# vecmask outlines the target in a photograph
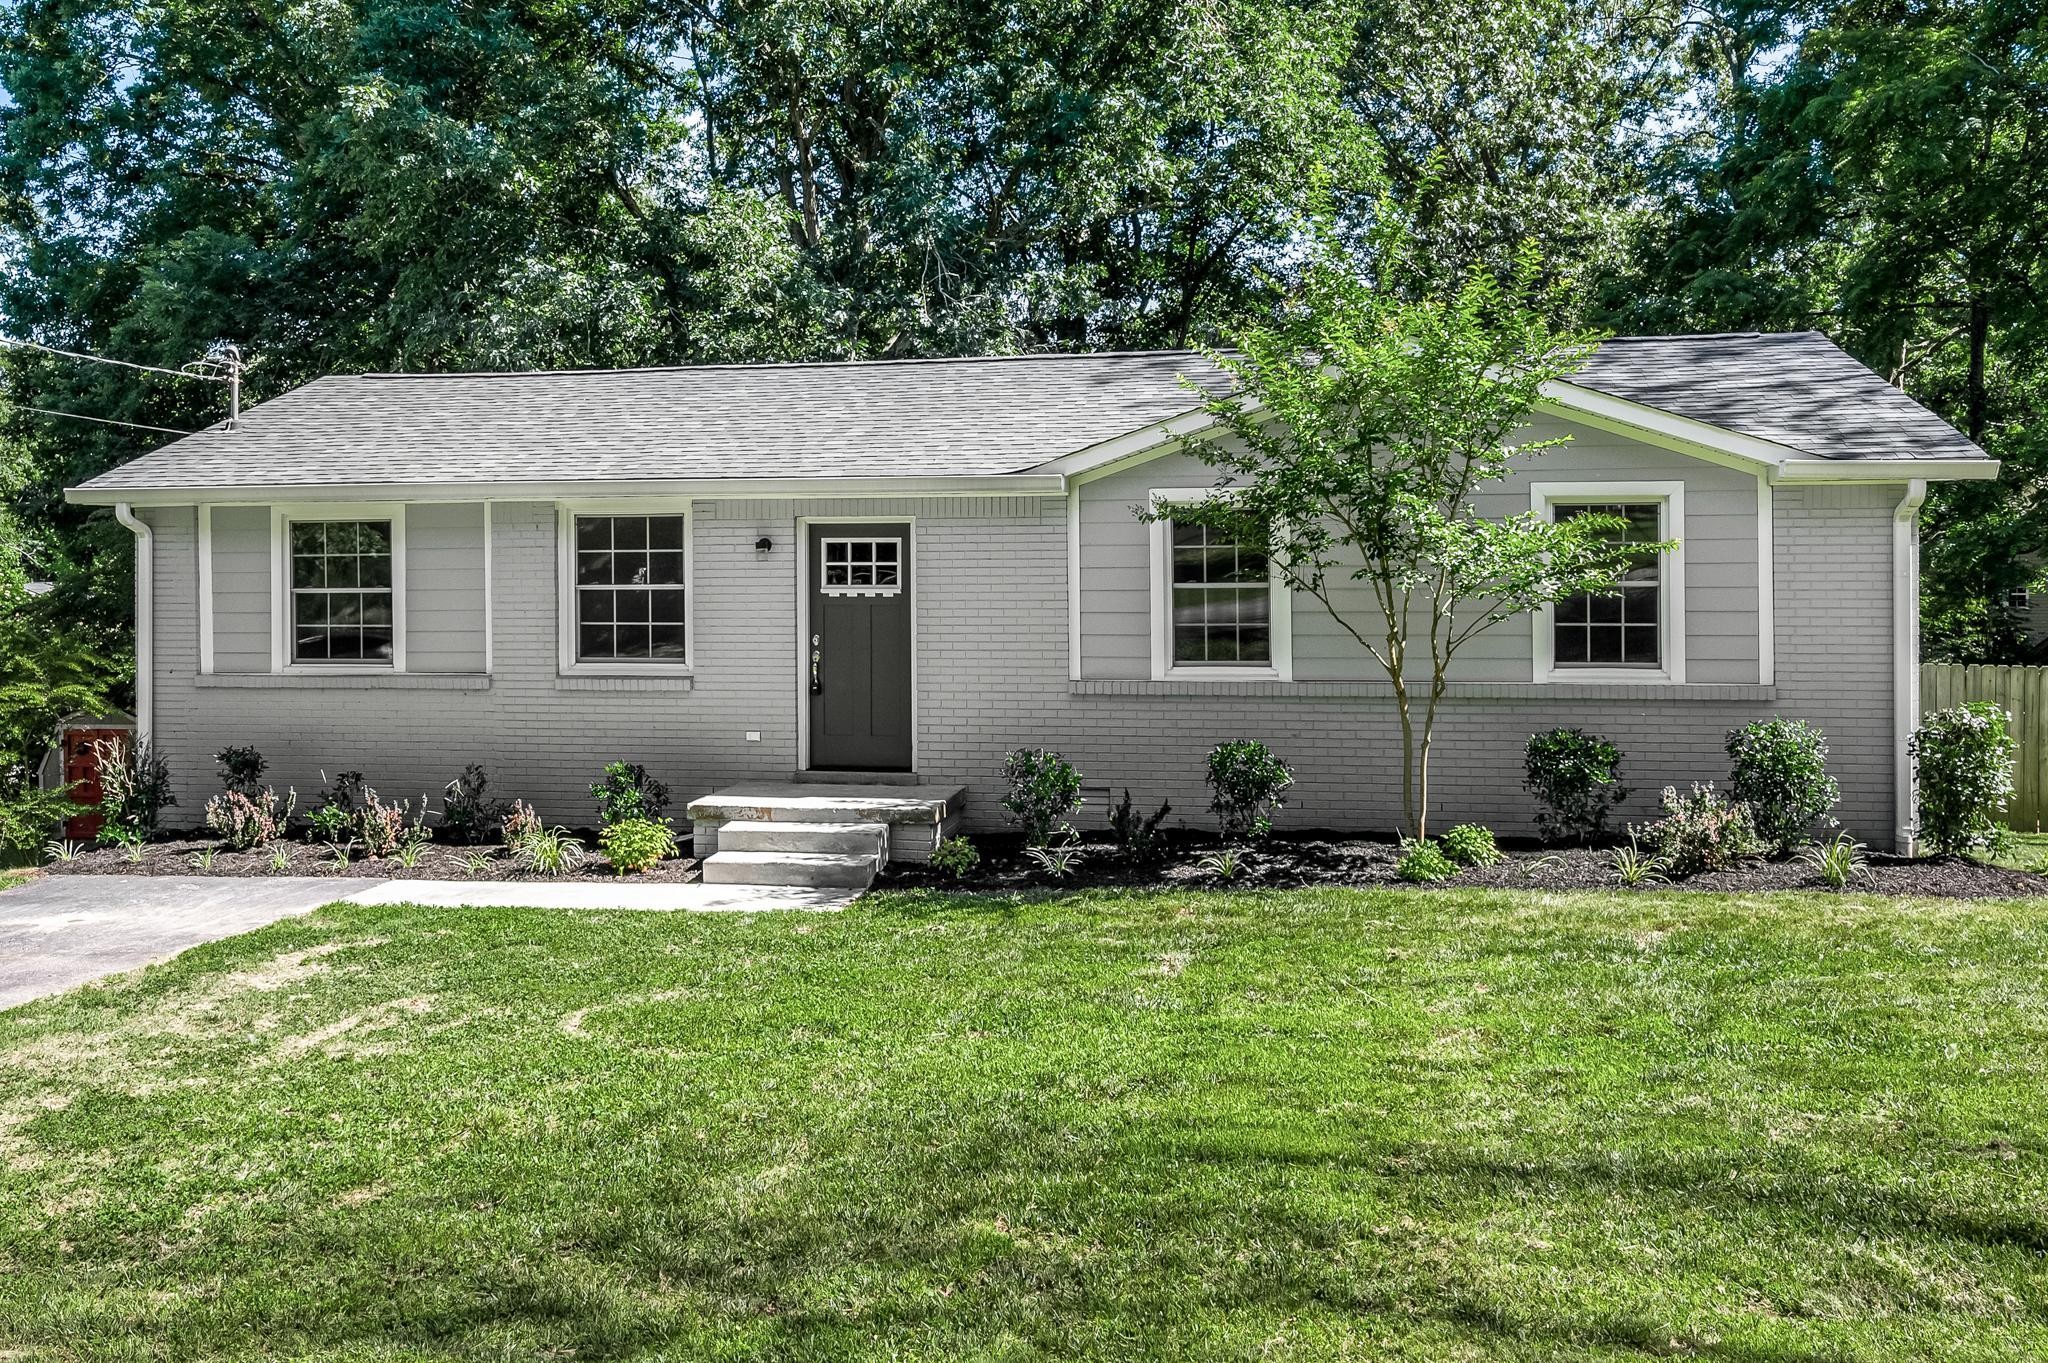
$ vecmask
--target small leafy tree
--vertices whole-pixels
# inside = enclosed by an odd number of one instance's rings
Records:
[[[1839,782],[1825,770],[1828,747],[1823,733],[1803,720],[1774,719],[1746,724],[1729,732],[1726,747],[1731,760],[1733,797],[1748,807],[1755,832],[1781,854],[1807,843],[1815,825],[1827,820],[1840,798]]]
[[[1617,780],[1623,752],[1607,738],[1575,728],[1559,728],[1532,735],[1525,748],[1525,786],[1540,803],[1535,824],[1545,841],[1591,843],[1605,835],[1607,818],[1614,807],[1626,800],[1631,791]]]
[[[1210,358],[1236,380],[1237,392],[1206,402],[1215,424],[1192,438],[1192,450],[1234,487],[1229,495],[1141,513],[1208,524],[1244,543],[1267,545],[1273,570],[1288,587],[1311,596],[1378,662],[1392,684],[1401,729],[1403,813],[1411,837],[1426,835],[1430,754],[1452,660],[1481,632],[1563,598],[1613,589],[1635,554],[1670,544],[1623,546],[1619,518],[1594,512],[1556,522],[1529,511],[1493,519],[1477,512],[1473,498],[1509,476],[1511,461],[1525,461],[1565,441],[1531,435],[1525,426],[1546,385],[1575,373],[1597,343],[1592,335],[1555,328],[1546,320],[1537,283],[1542,264],[1527,251],[1511,282],[1475,272],[1449,297],[1405,297],[1399,283],[1409,275],[1401,242],[1383,234],[1378,278],[1362,279],[1332,233],[1324,231],[1299,289],[1276,320],[1251,327]]]
[[[1917,833],[1940,855],[1956,855],[1995,849],[2003,834],[1999,819],[2014,791],[2013,764],[2017,744],[2008,731],[2007,714],[1994,703],[1972,702],[1926,715],[1908,742],[1917,781]]]
[[[1003,771],[1010,788],[1001,804],[1023,833],[1028,847],[1045,847],[1056,841],[1069,841],[1077,836],[1071,821],[1082,807],[1081,778],[1077,770],[1057,752],[1023,747],[1007,754]]]

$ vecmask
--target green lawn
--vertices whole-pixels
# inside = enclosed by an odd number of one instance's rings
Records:
[[[1832,898],[1321,892],[1268,895],[1088,894],[1037,902],[892,894],[837,915],[691,916],[353,908],[288,921],[123,981],[0,1015],[0,1357],[98,1358],[1408,1358],[2026,1359],[2048,1354],[2048,904],[1920,904]]]

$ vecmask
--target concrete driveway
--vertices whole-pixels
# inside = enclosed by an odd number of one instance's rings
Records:
[[[855,891],[772,886],[582,882],[443,882],[402,879],[49,875],[0,893],[0,1010],[95,979],[171,958],[194,946],[259,928],[279,919],[339,901],[363,904],[417,904],[439,907],[512,907],[717,912],[784,910],[836,911],[853,902]]]
[[[170,958],[194,946],[248,931],[364,891],[378,882],[355,878],[224,878],[79,875],[43,877],[0,894],[0,1010],[95,979]]]

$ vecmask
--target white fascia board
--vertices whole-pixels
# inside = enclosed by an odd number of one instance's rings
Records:
[[[987,476],[881,477],[830,479],[742,479],[584,480],[545,482],[326,484],[136,489],[75,487],[66,490],[66,501],[78,505],[170,506],[174,505],[392,501],[412,503],[498,501],[558,502],[590,498],[624,499],[654,497],[727,500],[939,497],[972,496],[1056,497],[1065,495],[1068,481],[1061,473],[1025,473]]]
[[[1996,479],[2001,467],[1999,460],[1986,459],[1897,459],[1807,460],[1777,469],[1774,481],[1785,483],[1897,483],[1916,480],[1939,481],[1975,481]]]

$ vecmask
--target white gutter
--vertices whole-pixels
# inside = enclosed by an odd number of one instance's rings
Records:
[[[270,484],[241,486],[97,487],[87,484],[65,489],[66,501],[74,505],[180,506],[207,503],[226,505],[304,504],[332,501],[475,502],[484,500],[533,502],[627,500],[657,497],[726,500],[1016,496],[1065,497],[1068,479],[1058,474],[1025,474],[817,479],[732,479],[710,478],[633,480],[584,479],[552,481]]]
[[[1905,854],[1913,850],[1916,803],[1912,764],[1907,745],[1919,719],[1919,513],[1928,492],[1926,479],[1912,479],[1893,516],[1893,604],[1895,768],[1895,848]]]
[[[153,744],[152,698],[153,692],[153,532],[147,524],[135,517],[128,503],[122,502],[114,505],[115,518],[135,536],[135,645],[136,691],[135,697],[136,747],[138,751]]]

